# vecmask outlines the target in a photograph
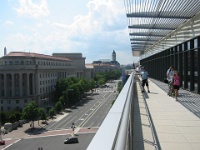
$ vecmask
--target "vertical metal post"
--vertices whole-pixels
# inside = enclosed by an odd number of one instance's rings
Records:
[[[184,68],[183,73],[184,77],[183,75],[184,86],[183,84],[184,89],[187,89],[188,87],[188,68],[187,64],[188,60],[187,62],[187,55],[188,57],[187,53],[188,55],[187,48],[187,42],[183,43],[182,46],[183,50],[182,48],[183,52],[183,70]]]
[[[198,62],[198,67],[197,65],[198,71],[197,70],[198,74],[198,78],[197,76],[198,81],[197,79],[198,85],[198,93],[200,93],[200,79],[199,81],[200,77],[200,60],[199,62],[200,58],[200,47],[199,49],[200,45],[200,37],[198,37],[198,54],[197,58]]]
[[[190,91],[194,91],[194,40],[193,38],[190,42],[190,48],[189,52],[190,60],[189,58],[190,64],[190,69],[189,67],[190,71]]]
[[[180,45],[182,44],[178,45],[177,49],[178,53],[178,57],[179,63],[178,62],[179,66],[179,74],[181,78],[180,88],[181,86],[182,88],[183,78],[183,68],[182,55],[183,57],[182,49],[182,45]]]

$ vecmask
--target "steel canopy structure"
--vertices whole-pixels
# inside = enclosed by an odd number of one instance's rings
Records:
[[[124,0],[126,12],[128,23],[129,33],[133,55],[139,55],[141,59],[145,58],[159,52],[176,45],[190,39],[200,35],[200,0]]]

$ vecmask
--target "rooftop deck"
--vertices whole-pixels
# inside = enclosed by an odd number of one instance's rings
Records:
[[[141,82],[139,78],[130,76],[131,77],[127,82],[134,78],[133,107],[133,111],[128,111],[133,114],[129,116],[134,117],[129,120],[133,126],[133,132],[129,126],[128,130],[133,133],[131,138],[131,136],[125,136],[125,141],[122,140],[119,142],[126,143],[124,150],[127,149],[142,150],[146,149],[151,150],[179,150],[177,149],[186,150],[199,150],[200,148],[200,95],[181,89],[179,90],[179,94],[178,101],[175,100],[175,98],[168,96],[168,84],[152,79],[149,80],[150,89],[150,93],[144,92],[143,94],[141,91]],[[95,144],[96,150],[103,148],[102,147],[102,145],[96,143],[104,143],[105,146],[108,143],[113,143],[105,149],[104,145],[103,147],[105,150],[116,149],[120,149],[116,146],[116,142],[118,138],[118,133],[121,126],[118,124],[113,124],[111,125],[107,122],[107,128],[101,129],[101,126],[97,134],[98,136],[95,137],[87,149],[90,150]],[[109,132],[110,128],[115,128],[119,128],[114,136],[115,139],[110,140],[106,138],[107,133],[104,132]],[[105,138],[98,138],[100,134]],[[108,118],[111,123],[113,118]],[[125,110],[127,110],[125,106],[121,105]],[[117,99],[117,101],[124,101],[121,99]],[[126,89],[127,84],[132,84],[128,82],[125,86]],[[120,123],[123,122],[121,117]],[[128,143],[129,140],[132,144]],[[124,100],[126,97],[124,94]],[[108,121],[106,118],[105,121]],[[127,93],[131,91],[127,91]]]

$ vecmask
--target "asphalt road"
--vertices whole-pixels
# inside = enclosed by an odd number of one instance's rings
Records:
[[[56,136],[46,137],[27,139],[23,139],[7,148],[6,150],[38,150],[42,148],[44,149],[42,150],[86,150],[86,149],[91,141],[95,134],[93,133],[89,133],[85,134],[82,134],[78,135],[78,137],[79,143],[69,144],[64,144],[64,140],[68,137],[66,136],[62,135]]]
[[[90,128],[97,128],[100,126],[110,109],[113,101],[116,97],[116,90],[117,86],[114,86],[118,83],[116,82],[112,82],[114,83],[109,83],[111,87],[109,88],[99,88],[97,92],[96,92],[92,95],[88,96],[83,102],[83,103],[79,105],[74,109],[66,116],[62,119],[58,121],[54,121],[49,124],[46,128],[48,130],[52,130],[56,131],[58,129],[71,129],[72,122],[74,122],[76,126],[77,127],[82,128],[82,126],[84,130],[85,127]],[[75,144],[64,144],[64,140],[71,135],[61,135],[41,137],[22,139],[16,143],[13,144],[7,148],[5,149],[8,150],[85,150],[88,146],[95,134],[95,133],[87,132],[92,129],[89,129],[84,132],[78,134],[79,143]]]
[[[116,94],[114,91],[115,89],[111,88],[117,83],[110,83],[110,86],[112,87],[106,88],[99,88],[93,95],[89,95],[86,99],[82,100],[83,102],[80,104],[76,106],[77,107],[71,110],[73,111],[69,113],[69,114],[59,121],[54,121],[49,124],[46,128],[48,130],[68,129],[71,128],[73,122],[77,128],[78,127],[88,127],[92,128],[93,127],[98,128],[101,124],[109,111],[112,105],[112,101],[116,98]]]

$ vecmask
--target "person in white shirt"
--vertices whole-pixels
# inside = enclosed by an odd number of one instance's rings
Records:
[[[171,67],[167,70],[166,74],[168,82],[169,91],[168,92],[169,97],[170,96],[174,94],[173,91],[173,81],[174,71],[174,67],[173,66],[169,66]]]
[[[144,86],[146,85],[148,92],[149,93],[150,93],[149,89],[148,78],[148,73],[145,69],[145,67],[142,67],[140,72],[142,79],[142,89],[143,87],[142,92],[144,92]]]
[[[174,71],[174,67],[173,66],[169,66],[171,67],[167,70],[166,74],[168,82],[172,82],[173,81]]]

